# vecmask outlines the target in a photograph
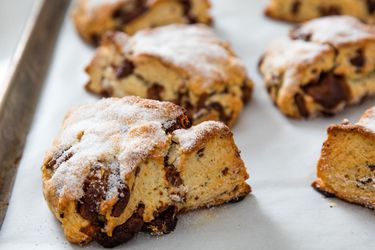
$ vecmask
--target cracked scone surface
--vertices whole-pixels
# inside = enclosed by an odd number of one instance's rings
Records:
[[[318,179],[313,183],[313,187],[325,195],[331,196],[335,196],[344,200],[370,208],[375,209],[375,106],[364,114],[358,123],[352,125],[348,120],[339,125],[333,125],[328,128],[328,137],[323,146],[320,159],[317,168],[317,173]]]
[[[374,24],[375,22],[375,0],[271,0],[265,10],[265,14],[270,17],[291,22],[302,22],[317,18],[324,16],[341,15],[347,15],[356,17],[367,23]]]
[[[154,29],[141,31],[132,36],[119,32],[108,34],[86,70],[89,76],[89,81],[86,86],[87,90],[98,95],[119,97],[134,95],[146,98],[173,102],[185,108],[193,120],[194,124],[207,120],[219,120],[230,126],[234,125],[245,105],[251,97],[253,86],[252,81],[248,78],[244,64],[236,57],[229,44],[217,38],[212,29],[204,25],[191,25],[175,24]]]
[[[96,103],[82,106],[67,114],[60,134],[55,140],[52,148],[47,152],[42,169],[43,177],[43,192],[50,209],[61,223],[66,237],[70,242],[82,245],[94,240],[106,247],[113,247],[129,240],[141,230],[156,235],[168,233],[174,229],[177,221],[176,214],[204,207],[216,206],[227,202],[240,200],[250,192],[250,186],[245,182],[248,177],[246,169],[235,144],[230,129],[221,122],[211,121],[191,127],[184,109],[171,103],[143,99],[136,97],[126,97],[121,99],[113,98],[104,99]]]
[[[333,17],[325,17],[308,22],[296,28],[290,32],[289,37],[275,41],[266,51],[258,65],[269,93],[276,106],[286,115],[294,118],[313,117],[320,115],[331,115],[340,111],[348,105],[360,103],[364,98],[375,94],[375,27],[364,24],[354,18],[346,16],[337,16]]]
[[[129,34],[133,34],[139,30],[147,28],[151,28],[176,23],[196,23],[211,24],[210,7],[210,2],[207,0],[109,0],[77,0],[75,8],[73,12],[73,19],[78,32],[85,41],[96,46],[99,45],[101,37],[105,32],[118,30],[123,31]]]

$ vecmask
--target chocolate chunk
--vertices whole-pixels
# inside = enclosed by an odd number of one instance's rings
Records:
[[[201,148],[203,149],[199,149],[197,152],[198,157],[203,157],[204,156],[204,152],[205,148]]]
[[[119,79],[124,78],[132,74],[134,70],[134,65],[130,60],[126,59],[124,59],[124,60],[120,65],[115,68],[115,73],[117,78]]]
[[[73,155],[73,153],[72,152],[66,153],[70,148],[70,146],[68,149],[60,151],[54,154],[51,159],[47,162],[46,167],[47,169],[51,170],[55,170],[60,166],[56,166],[57,161],[61,162],[60,163],[60,164],[69,160]]]
[[[161,98],[161,94],[164,90],[164,87],[156,83],[155,83],[150,86],[147,91],[147,95],[149,99],[160,100]]]
[[[304,99],[304,95],[300,93],[298,93],[294,96],[294,100],[299,112],[302,117],[307,118],[309,116],[309,112],[306,106],[305,100]]]
[[[371,171],[375,171],[375,165],[368,165],[368,167]]]
[[[123,185],[125,185],[120,191],[119,189],[119,194],[118,196],[119,198],[115,205],[113,207],[111,214],[111,216],[115,217],[119,217],[123,212],[127,205],[129,201],[130,195],[130,191],[126,184]]]
[[[365,57],[362,49],[358,49],[356,52],[356,55],[352,58],[350,59],[350,63],[356,67],[359,68],[363,68],[361,67],[365,66],[366,62],[366,58]]]
[[[227,123],[231,120],[231,116],[227,116],[225,112],[224,108],[221,104],[217,102],[214,102],[210,104],[210,108],[212,108],[212,109],[217,111],[219,113],[219,117],[220,121],[225,122],[223,123],[229,124]]]
[[[317,102],[325,108],[329,110],[336,108],[340,103],[349,101],[350,97],[350,90],[345,80],[345,77],[337,75],[331,72],[327,72],[321,74],[318,80],[306,85],[301,88]]]
[[[169,158],[167,154],[164,159],[164,166],[166,173],[166,178],[171,185],[175,187],[179,187],[179,186],[183,185],[183,181],[180,176],[180,174],[175,167],[169,163]]]
[[[308,42],[311,41],[312,35],[312,33],[301,33],[299,29],[296,29],[291,31],[290,36],[293,40],[300,40]]]
[[[190,24],[196,23],[197,21],[196,17],[193,16],[191,12],[192,6],[191,0],[180,0],[181,5],[182,4],[185,17],[187,18]]]
[[[222,170],[222,173],[225,177],[228,173],[229,169],[230,168],[226,167]]]
[[[370,14],[374,14],[375,12],[375,0],[367,0],[367,6],[369,15]]]
[[[199,99],[197,103],[197,110],[199,110],[206,107],[206,102],[209,96],[207,93],[202,94],[199,98]]]
[[[90,37],[92,45],[95,45],[93,46],[98,47],[100,44],[101,38],[99,34],[93,33]]]
[[[295,0],[292,5],[291,8],[291,12],[293,15],[297,15],[299,12],[301,5],[301,4],[300,0]]]
[[[252,94],[252,88],[248,85],[246,81],[245,81],[243,85],[241,86],[242,94],[242,101],[244,105],[248,103],[250,101]]]
[[[339,15],[343,14],[342,13],[340,6],[336,6],[332,5],[333,6],[321,6],[319,9],[320,15],[323,16]]]
[[[85,219],[95,224],[102,224],[103,220],[99,213],[99,209],[101,201],[105,199],[105,194],[107,190],[108,173],[100,174],[101,169],[94,169],[90,175],[86,179],[83,185],[83,189],[84,193],[83,197],[81,198],[77,205],[77,210],[80,215]]]
[[[107,248],[111,248],[115,247],[132,239],[137,233],[141,231],[144,223],[142,216],[143,214],[144,206],[140,205],[137,211],[123,224],[115,228],[111,237],[104,233],[99,231],[93,235],[93,239],[101,245]]]
[[[134,20],[145,13],[148,10],[147,5],[147,0],[133,0],[135,1],[130,1],[121,8],[115,10],[112,14],[112,18],[116,20],[118,25],[117,29],[122,30],[122,27],[127,24]]]
[[[182,115],[177,118],[178,119],[167,121],[167,122],[162,124],[162,126],[166,133],[169,134],[178,129],[180,129],[185,128],[183,129],[190,128],[191,126],[191,122],[187,115]]]
[[[154,235],[167,234],[173,231],[175,228],[178,220],[176,216],[177,212],[177,208],[174,206],[169,206],[167,209],[157,215],[154,220],[150,222],[145,224],[142,230],[149,233]]]

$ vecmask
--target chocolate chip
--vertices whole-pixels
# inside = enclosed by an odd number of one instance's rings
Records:
[[[225,122],[223,123],[229,124],[227,123],[231,120],[231,116],[227,116],[225,112],[224,108],[221,104],[217,102],[214,102],[210,104],[210,108],[212,108],[212,109],[217,111],[219,113],[219,117],[220,121]]]
[[[319,11],[321,16],[326,16],[337,15],[341,15],[342,13],[340,6],[336,6],[332,5],[333,6],[323,6],[319,7]]]
[[[369,14],[374,14],[375,12],[375,0],[367,0],[367,6]]]
[[[177,118],[178,119],[172,120],[170,120],[162,124],[163,130],[165,130],[166,133],[169,134],[178,129],[182,129],[183,128],[185,129],[191,127],[191,123],[192,124],[188,116],[186,115],[182,115]]]
[[[305,99],[304,100],[304,95],[300,93],[298,93],[294,96],[294,100],[299,112],[302,117],[307,118],[309,116],[309,112],[306,106]]]
[[[111,237],[104,233],[99,231],[92,236],[94,240],[104,247],[108,248],[112,248],[128,241],[132,239],[137,233],[141,231],[144,223],[142,216],[144,208],[144,206],[140,205],[137,210],[125,223],[121,225],[116,227],[113,231],[112,237]]]
[[[173,231],[174,230],[178,220],[176,216],[177,212],[177,208],[174,206],[169,206],[167,209],[161,212],[156,216],[154,220],[150,222],[145,224],[142,230],[149,233],[158,235],[163,234],[167,234]]]
[[[312,33],[308,32],[307,33],[303,33],[300,28],[301,27],[297,27],[293,29],[292,29],[290,33],[290,35],[291,39],[295,40],[299,40],[306,41],[306,42],[311,41],[312,35]]]
[[[124,184],[125,186],[120,190],[118,196],[119,198],[115,205],[113,207],[111,214],[111,216],[115,217],[119,217],[123,212],[127,205],[129,201],[130,195],[130,191],[126,184]]]
[[[229,170],[229,169],[230,168],[226,167],[221,171],[224,176],[226,176]]]
[[[83,197],[80,199],[77,205],[77,210],[80,215],[85,219],[93,223],[97,224],[101,224],[103,221],[99,214],[99,210],[101,201],[105,198],[105,194],[107,190],[108,173],[100,174],[101,169],[94,169],[86,179],[83,185],[83,189],[84,193]]]
[[[242,96],[242,101],[244,105],[248,103],[250,101],[252,94],[252,88],[248,85],[246,81],[245,81],[243,85],[241,86]]]
[[[352,58],[350,59],[350,63],[356,67],[358,68],[362,68],[366,63],[366,57],[365,59],[363,51],[362,49],[358,49],[356,52],[356,55]]]
[[[368,165],[368,167],[371,171],[375,171],[375,165]]]
[[[164,90],[164,87],[156,83],[155,83],[150,86],[147,91],[147,95],[149,99],[160,100],[161,98],[161,94]]]
[[[301,5],[301,4],[300,0],[295,0],[292,5],[291,8],[291,12],[293,15],[297,15],[300,9]]]
[[[169,163],[169,158],[167,154],[164,159],[164,166],[166,177],[166,178],[170,184],[171,185],[175,187],[179,187],[179,186],[183,185],[183,181],[180,176],[180,174],[177,170],[175,166],[174,166]]]
[[[199,149],[197,152],[198,157],[203,157],[204,156],[204,152],[205,148],[201,148],[203,149]]]
[[[181,3],[183,7],[183,11],[185,16],[188,20],[190,24],[196,23],[197,21],[196,17],[193,16],[191,12],[192,6],[191,0],[180,0],[180,4]]]
[[[70,148],[70,147],[65,150],[60,151],[54,154],[51,159],[47,162],[46,167],[47,169],[51,170],[55,170],[60,166],[56,166],[57,161],[59,161],[60,164],[69,160],[73,155],[73,153],[72,152],[66,153]]]
[[[327,72],[321,74],[318,80],[306,85],[301,88],[317,102],[325,108],[329,110],[336,108],[340,103],[349,101],[350,97],[350,90],[343,76],[336,75],[332,72]]]
[[[90,37],[92,45],[95,45],[93,46],[98,47],[100,45],[100,41],[101,39],[99,34],[94,33],[93,35],[92,33]]]
[[[247,195],[241,195],[243,196],[239,196],[234,198],[227,203],[237,203],[243,200],[246,196]]]
[[[134,20],[145,13],[148,10],[147,5],[147,0],[136,0],[129,3],[127,3],[127,5],[122,8],[116,9],[112,14],[112,18],[116,20],[118,25],[117,29],[122,30],[122,27],[127,24]]]
[[[117,78],[119,79],[124,78],[132,74],[134,70],[134,65],[130,60],[126,59],[124,59],[122,63],[118,66],[115,69],[115,73]]]

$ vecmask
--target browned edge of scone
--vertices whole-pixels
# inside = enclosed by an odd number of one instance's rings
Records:
[[[324,154],[330,147],[329,138],[324,142],[321,152],[321,155],[317,165],[317,178],[311,185],[315,190],[327,198],[338,198],[343,200],[352,204],[358,205],[375,211],[375,207],[370,206],[362,203],[349,200],[341,196],[331,188],[326,185],[320,177],[320,167],[325,156]],[[375,140],[375,134],[367,129],[365,127],[349,123],[350,122],[346,121],[341,124],[335,124],[328,127],[327,131],[328,135],[332,134],[338,131],[342,131],[355,132]]]

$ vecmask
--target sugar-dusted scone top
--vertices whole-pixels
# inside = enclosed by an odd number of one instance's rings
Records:
[[[324,16],[339,15],[348,15],[356,17],[367,23],[374,24],[375,22],[375,0],[269,0],[269,3],[265,10],[265,14],[270,17],[291,22],[302,22],[317,18]]]
[[[176,213],[204,207],[218,205],[234,200],[238,200],[250,193],[250,187],[245,181],[248,177],[244,164],[240,157],[231,132],[223,123],[211,121],[190,128],[190,122],[183,109],[171,103],[148,100],[135,97],[127,97],[122,99],[110,98],[75,109],[66,116],[60,135],[55,140],[53,146],[47,153],[42,167],[43,177],[43,192],[50,209],[61,223],[67,238],[71,243],[84,244],[94,240],[106,247],[112,247],[130,240],[138,231],[145,231],[154,234],[163,234],[172,231],[177,222]]]
[[[358,103],[364,98],[375,94],[375,27],[364,24],[354,18],[346,16],[336,16],[334,17],[325,17],[308,22],[291,31],[289,37],[277,40],[271,44],[260,61],[260,70],[272,99],[282,112],[288,116],[296,118],[317,116],[322,114],[329,115],[339,112],[347,105]]]
[[[202,25],[190,25],[177,24],[141,31],[132,36],[117,32],[109,34],[98,49],[92,61],[86,69],[89,76],[89,81],[86,87],[90,91],[99,95],[121,97],[129,95],[136,95],[146,98],[170,101],[180,105],[187,109],[195,124],[205,120],[221,120],[231,127],[236,121],[240,113],[251,96],[253,84],[247,75],[245,67],[238,57],[233,52],[229,44],[219,39],[209,27]]]
[[[85,41],[94,45],[98,45],[102,35],[106,32],[118,30],[123,31],[129,34],[133,34],[137,31],[143,29],[156,27],[174,23],[200,23],[211,24],[210,7],[210,2],[207,0],[108,0],[77,0],[75,8],[73,12],[73,19],[79,33]]]
[[[320,159],[317,168],[317,173],[318,179],[313,183],[313,187],[327,195],[332,195],[347,201],[375,209],[375,106],[364,114],[357,124],[352,124],[348,120],[339,125],[333,125],[328,128],[328,137],[323,146]]]

